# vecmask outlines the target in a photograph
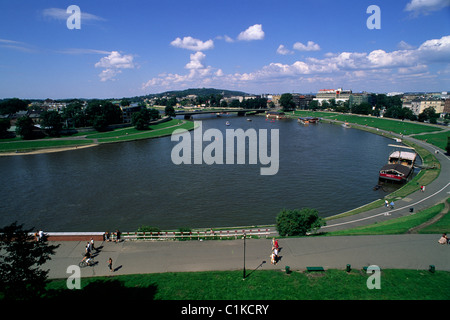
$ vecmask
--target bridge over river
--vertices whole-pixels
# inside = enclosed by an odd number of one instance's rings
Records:
[[[223,109],[221,110],[206,110],[184,111],[180,111],[176,112],[176,115],[183,115],[185,120],[186,119],[191,119],[193,115],[199,114],[224,113],[237,113],[238,116],[244,116],[249,113],[263,113],[269,110],[270,109]]]

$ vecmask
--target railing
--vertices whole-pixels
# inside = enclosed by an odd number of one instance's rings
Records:
[[[177,231],[147,232],[125,232],[120,235],[125,240],[149,240],[153,241],[170,240],[211,240],[234,239],[242,238],[245,233],[247,238],[258,238],[263,237],[268,238],[271,234],[275,237],[276,232],[269,229],[236,229],[232,230],[210,231],[201,231],[183,232]]]

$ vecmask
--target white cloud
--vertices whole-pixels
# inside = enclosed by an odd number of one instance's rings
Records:
[[[283,45],[279,45],[278,50],[277,48],[277,53],[282,55],[286,55],[293,54],[293,51],[292,51],[288,49]]]
[[[405,11],[413,12],[416,16],[420,15],[421,13],[424,14],[428,14],[433,11],[437,11],[449,6],[450,6],[450,0],[412,0],[405,6]]]
[[[66,11],[68,9],[53,8],[49,8],[42,11],[42,15],[45,17],[52,18],[58,20],[67,20],[67,19],[71,14]],[[104,21],[105,19],[96,15],[81,11],[81,19],[83,22],[88,21]]]
[[[179,37],[172,41],[171,45],[175,47],[186,49],[194,51],[201,51],[208,50],[214,48],[214,44],[213,40],[208,40],[204,42],[198,39],[193,38],[189,36],[188,37],[184,37],[183,39],[179,38]]]
[[[440,39],[433,39],[425,41],[416,51],[418,54],[420,59],[424,59],[426,61],[431,61],[436,62],[434,61],[445,62],[450,62],[450,36],[445,36]]]
[[[252,26],[251,26],[244,31],[239,34],[237,39],[240,40],[245,41],[260,40],[264,39],[265,34],[263,30],[262,29],[262,25],[260,24],[256,24]]]
[[[200,52],[196,52],[195,54],[191,54],[190,57],[191,60],[190,61],[185,67],[185,68],[190,69],[203,69],[204,67],[202,63],[201,62],[206,56],[204,53]]]
[[[308,41],[306,46],[300,42],[296,42],[293,46],[294,49],[300,51],[318,51],[320,50],[320,46],[312,41]]]
[[[121,69],[134,69],[136,66],[133,61],[134,57],[131,55],[122,55],[116,51],[112,51],[109,55],[100,59],[100,61],[95,64],[95,68],[102,68],[106,69],[99,74],[99,76],[102,82],[109,80],[113,80],[116,75],[122,72]]]
[[[269,87],[276,84],[282,87],[297,87],[303,83],[318,82],[322,80],[334,85],[342,85],[341,81],[349,84],[364,83],[371,84],[375,83],[379,86],[386,87],[395,83],[402,85],[407,82],[409,77],[414,81],[422,76],[434,80],[436,76],[429,72],[429,65],[438,62],[450,63],[450,36],[445,36],[439,39],[433,39],[425,41],[417,49],[399,50],[389,52],[380,49],[369,52],[352,52],[330,53],[324,54],[323,58],[308,57],[302,61],[296,61],[290,64],[275,62],[270,63],[252,72],[227,74],[221,70],[203,66],[204,54],[200,52],[190,55],[190,62],[185,66],[189,71],[187,75],[171,74],[164,74],[143,84],[144,89],[150,88],[155,89],[157,85],[170,89],[176,86],[204,86],[208,84],[242,89],[242,86],[252,86],[259,91],[266,83]],[[334,78],[335,82],[331,83],[330,79]]]
[[[0,47],[5,48],[11,49],[23,52],[34,52],[35,50],[30,48],[29,45],[22,42],[11,40],[4,39],[0,39]]]

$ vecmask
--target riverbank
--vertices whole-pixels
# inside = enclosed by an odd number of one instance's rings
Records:
[[[328,220],[343,218],[372,210],[383,206],[384,199],[390,201],[405,199],[410,195],[418,191],[422,185],[428,186],[441,175],[441,162],[436,157],[437,154],[444,155],[444,160],[449,160],[445,155],[445,150],[441,149],[442,145],[443,136],[450,136],[450,129],[438,126],[400,120],[358,115],[316,111],[296,111],[294,112],[285,114],[290,118],[297,118],[301,116],[311,116],[321,118],[321,122],[341,125],[346,124],[350,127],[386,137],[402,143],[415,149],[422,161],[422,165],[431,169],[422,169],[419,174],[399,189],[382,199],[377,200],[352,210],[334,215],[325,219]],[[434,139],[434,135],[438,135],[438,139]],[[450,172],[446,169],[446,174]]]
[[[169,136],[177,129],[182,129],[191,130],[195,128],[193,122],[176,119],[172,119],[167,121],[150,125],[148,130],[138,130],[133,127],[129,127],[117,129],[105,132],[100,132],[94,131],[87,133],[79,133],[71,136],[58,138],[51,138],[35,140],[8,139],[10,140],[0,142],[0,156],[8,156],[31,155],[58,152],[69,151],[91,147],[95,147],[103,144],[110,143],[125,142]]]

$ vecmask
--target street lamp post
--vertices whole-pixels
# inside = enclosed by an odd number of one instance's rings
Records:
[[[243,274],[243,280],[245,280],[246,276],[245,260],[246,252],[246,233],[243,234],[244,244],[244,259]]]

